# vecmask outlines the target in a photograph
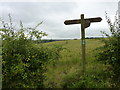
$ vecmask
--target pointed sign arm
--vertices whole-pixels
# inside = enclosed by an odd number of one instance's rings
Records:
[[[66,25],[76,24],[80,24],[81,23],[81,19],[77,19],[73,20],[67,20],[63,23]],[[94,22],[99,22],[103,19],[101,17],[98,17],[94,18],[89,18],[83,19],[86,21],[84,22],[89,21],[91,22],[89,23]]]

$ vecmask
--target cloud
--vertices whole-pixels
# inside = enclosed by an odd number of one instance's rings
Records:
[[[104,30],[108,29],[107,26],[107,24],[105,20],[105,11],[108,11],[109,15],[112,17],[114,16],[116,11],[117,11],[117,3],[115,2],[89,2],[85,1],[87,2],[1,2],[0,5],[0,13],[2,13],[2,15],[1,15],[6,21],[8,20],[7,17],[8,13],[11,13],[14,23],[18,25],[19,21],[22,20],[26,27],[27,26],[31,26],[31,27],[42,21],[43,21],[43,23],[38,29],[48,33],[48,36],[44,38],[80,38],[81,34],[80,33],[80,24],[76,25],[67,25],[69,26],[64,25],[64,21],[67,20],[78,19],[80,18],[80,14],[84,13],[85,14],[85,18],[100,17],[104,18],[103,19],[102,22],[96,23],[91,25],[86,31],[86,36],[101,36],[100,30]]]
[[[111,0],[1,0],[0,2],[118,2],[120,0],[113,0],[115,1]]]

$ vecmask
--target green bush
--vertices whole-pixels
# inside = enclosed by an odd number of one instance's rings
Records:
[[[1,21],[3,27],[0,28],[0,33],[2,40],[2,87],[5,88],[39,88],[44,87],[43,84],[44,77],[43,73],[46,70],[45,65],[48,61],[54,60],[59,58],[59,54],[60,50],[58,47],[48,48],[44,46],[41,44],[38,45],[38,44],[34,42],[34,39],[39,40],[41,40],[42,37],[47,35],[47,34],[35,29],[42,23],[36,24],[38,25],[33,28],[24,28],[22,22],[20,22],[20,29],[16,30],[15,29],[12,24],[12,20],[10,14],[9,16],[10,22],[8,23],[3,22],[5,21]]]
[[[71,83],[73,84],[69,87],[72,88],[110,88],[111,87],[111,83],[110,85],[109,81],[104,80],[101,76],[95,75],[86,75],[88,74],[85,75],[80,77],[79,79],[80,80],[74,83]]]
[[[107,15],[107,12],[106,14],[106,18],[110,29],[111,35],[109,35],[104,32],[103,33],[106,37],[107,35],[107,38],[102,40],[104,44],[103,48],[102,46],[101,48],[101,52],[99,54],[98,60],[102,61],[106,64],[112,65],[110,66],[112,67],[108,70],[112,70],[114,79],[115,79],[115,82],[120,82],[120,76],[119,78],[120,70],[120,29],[118,25],[118,23],[117,14],[115,17],[115,21],[113,24],[110,19]]]

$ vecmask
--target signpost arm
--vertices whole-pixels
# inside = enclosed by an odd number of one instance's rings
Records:
[[[84,14],[81,14],[81,39],[82,43],[81,41],[82,45],[82,71],[84,75],[85,69],[85,62],[86,64],[85,57],[85,26],[84,22],[85,24],[84,18]]]

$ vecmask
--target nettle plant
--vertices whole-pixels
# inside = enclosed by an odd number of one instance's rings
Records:
[[[109,29],[111,33],[111,35],[108,34],[104,32],[101,32],[108,38],[101,40],[104,42],[104,46],[102,47],[102,51],[103,52],[99,53],[99,58],[97,58],[101,61],[105,62],[107,64],[111,65],[114,79],[115,79],[119,82],[120,81],[120,77],[118,77],[120,73],[120,29],[117,14],[115,16],[115,20],[112,24],[110,17],[109,19],[107,12],[106,14],[106,19],[109,26]]]
[[[43,84],[44,77],[43,73],[45,70],[45,63],[52,60],[60,58],[58,57],[60,52],[59,48],[53,47],[54,48],[50,48],[44,47],[40,42],[38,46],[38,44],[33,41],[36,40],[41,40],[42,37],[47,35],[46,33],[38,30],[37,27],[39,27],[42,23],[43,22],[38,23],[35,27],[31,28],[24,28],[23,24],[20,20],[20,25],[19,29],[15,29],[15,28],[13,25],[11,17],[9,13],[9,21],[7,24],[6,22],[2,20],[0,21],[2,26],[0,28],[0,35],[2,39],[2,82],[3,88],[37,88],[44,87]]]

